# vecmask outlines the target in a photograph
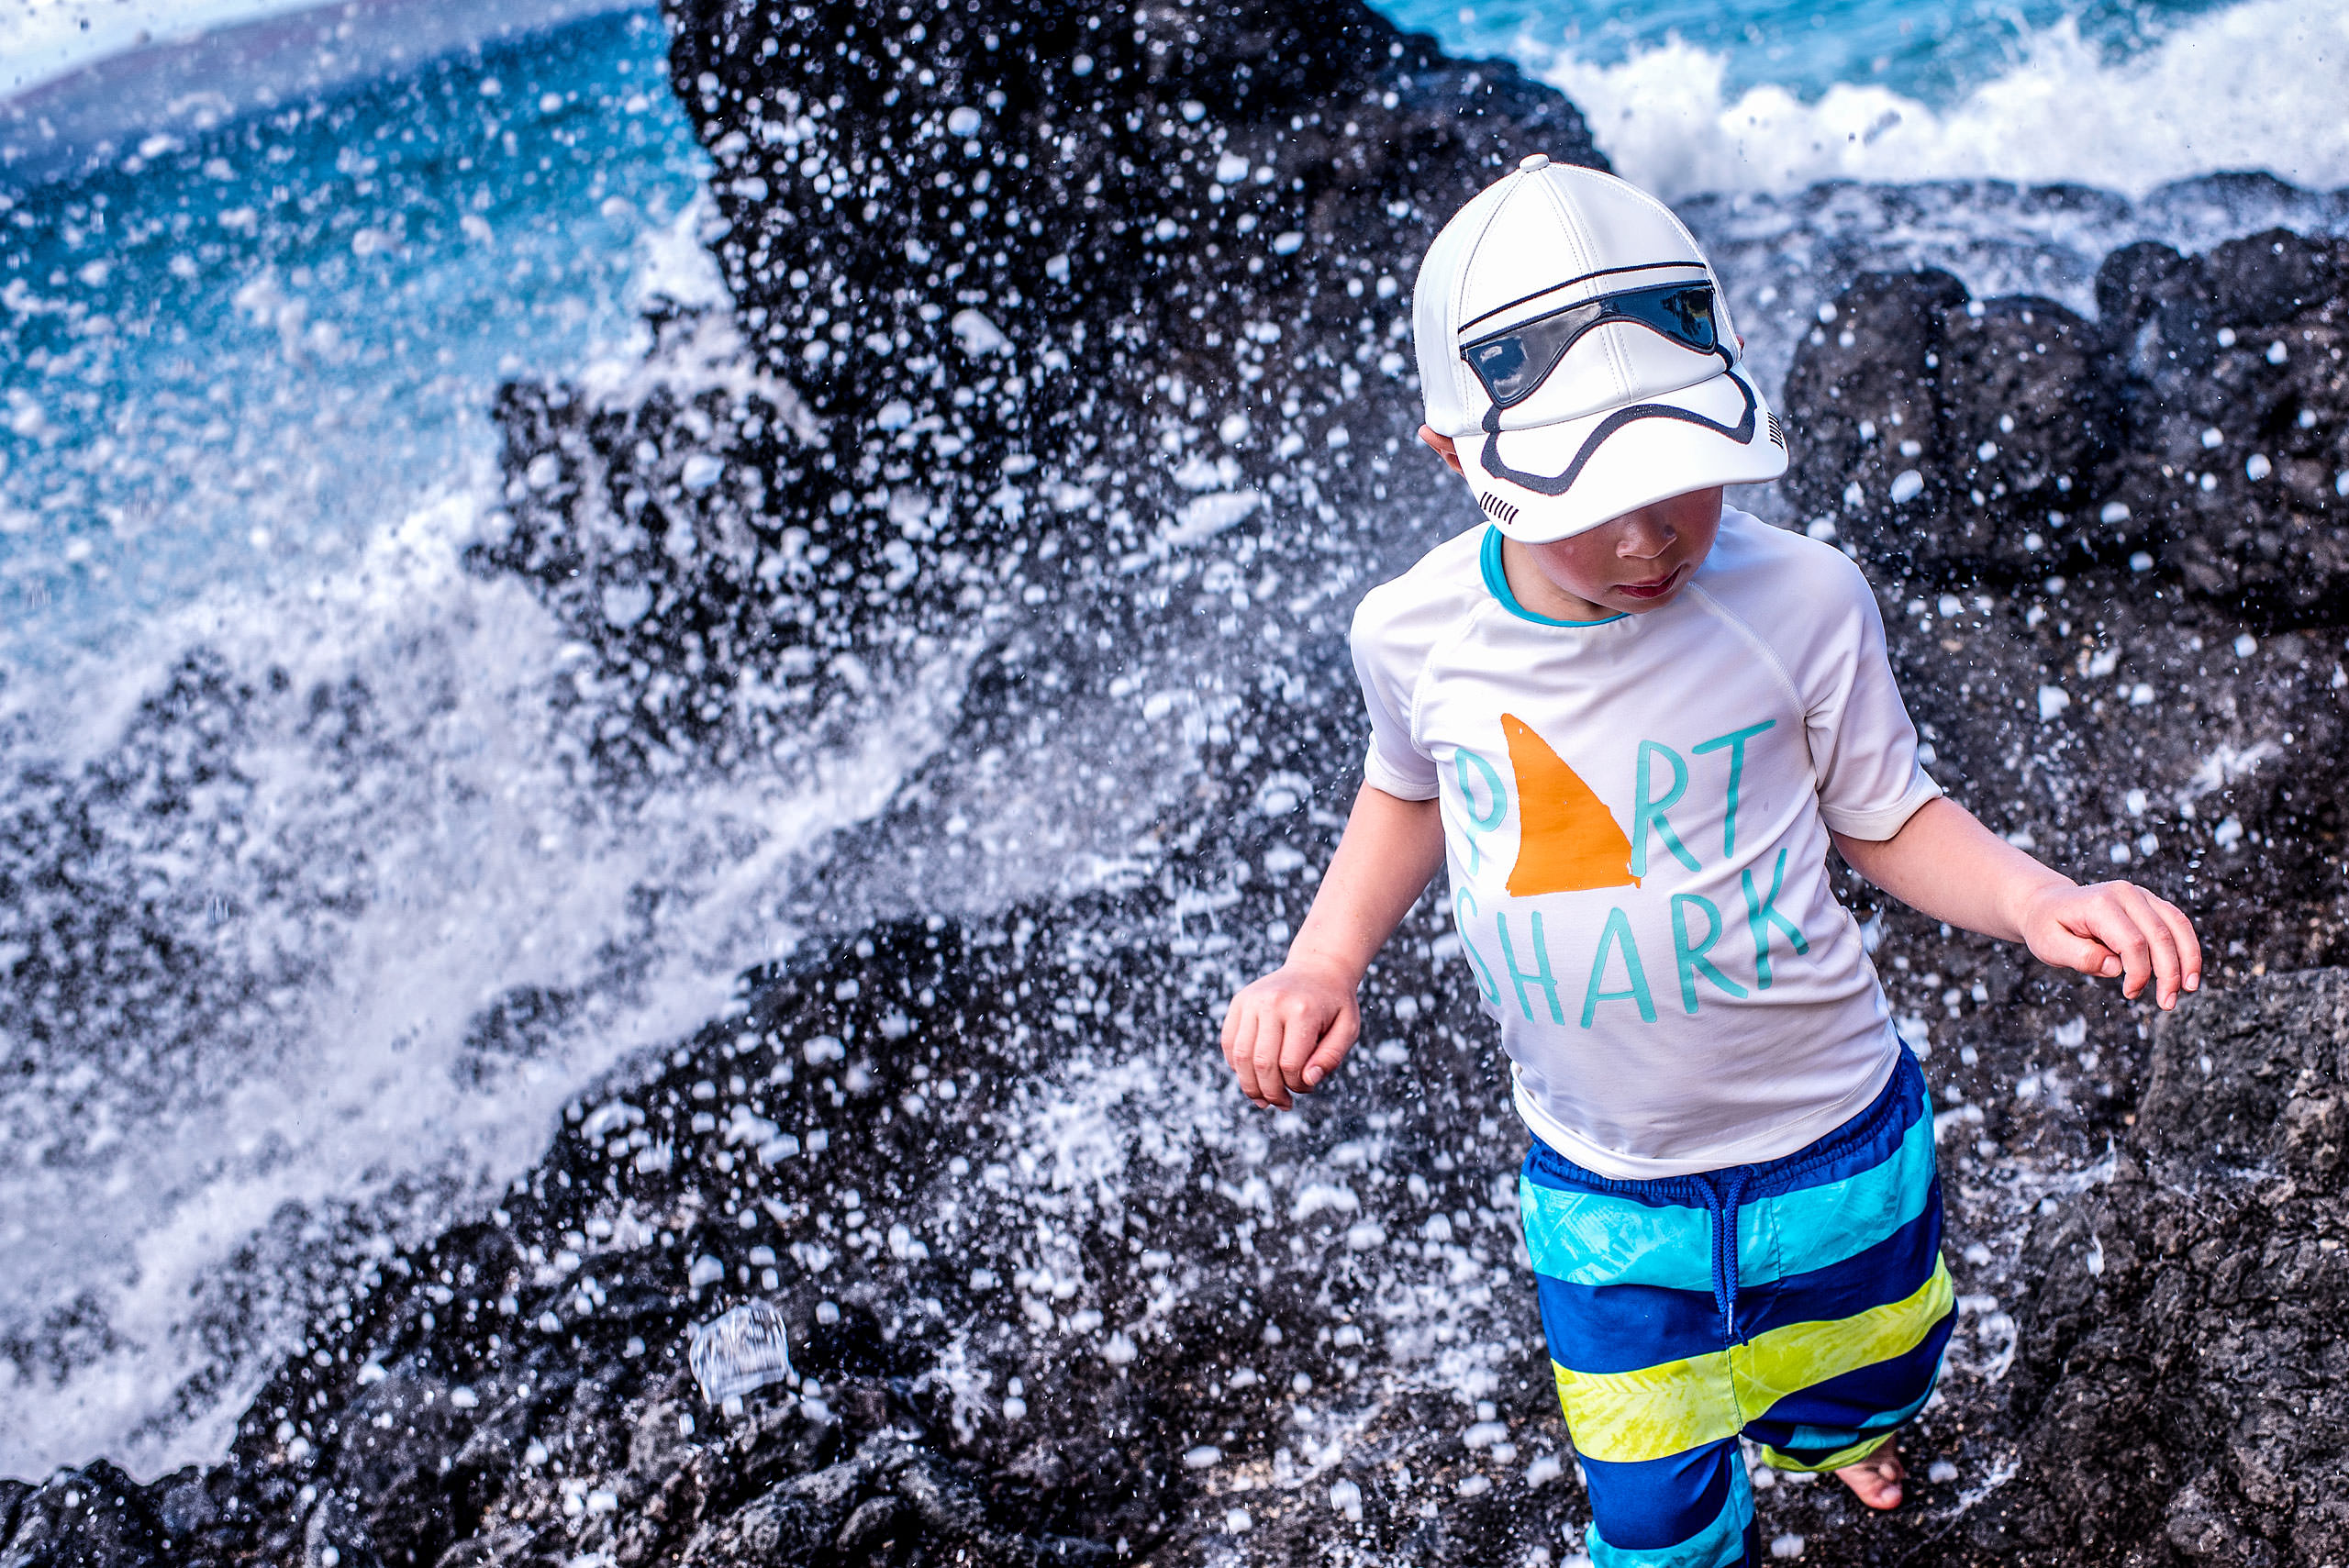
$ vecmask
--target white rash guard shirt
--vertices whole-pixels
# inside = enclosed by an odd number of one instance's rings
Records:
[[[1368,593],[1353,621],[1352,650],[1372,720],[1365,781],[1404,800],[1439,800],[1462,956],[1501,1029],[1520,1114],[1541,1140],[1601,1176],[1642,1180],[1768,1161],[1800,1150],[1864,1108],[1888,1079],[1899,1050],[1861,932],[1829,884],[1829,830],[1880,841],[1941,791],[1919,764],[1917,735],[1893,683],[1877,603],[1858,568],[1834,549],[1725,507],[1717,544],[1674,602],[1644,614],[1569,624],[1531,615],[1509,595],[1495,531],[1478,528],[1435,549],[1408,573]]]

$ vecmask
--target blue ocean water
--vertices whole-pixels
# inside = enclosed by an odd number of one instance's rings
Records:
[[[615,803],[578,773],[555,712],[570,654],[532,603],[457,564],[502,501],[491,405],[505,380],[592,379],[642,361],[641,305],[716,286],[700,254],[706,165],[667,84],[662,23],[645,7],[590,18],[117,149],[92,170],[0,195],[0,772],[19,802],[70,801],[72,877],[24,849],[11,885],[152,884],[146,936],[176,969],[91,957],[92,989],[139,995],[139,1038],[97,1007],[18,995],[0,1009],[0,1473],[24,1474],[105,1451],[143,1474],[213,1452],[300,1304],[245,1277],[239,1258],[297,1256],[316,1234],[427,1228],[480,1200],[534,1154],[551,1107],[619,1053],[701,1018],[743,964],[774,956],[773,887],[792,849],[879,810],[960,699],[953,671],[898,694],[900,749],[778,760],[774,774]],[[2340,230],[2349,167],[2343,16],[2273,0],[2144,5],[1870,0],[1625,6],[1385,0],[1386,14],[1464,53],[1505,53],[1574,96],[1618,167],[1674,198],[1720,261],[1765,375],[1777,374],[1824,294],[1862,266],[1946,265],[1984,293],[2029,288],[2086,309],[2100,257],[2140,237],[2196,248],[2272,223]],[[201,711],[207,784],[183,821],[108,784],[188,740],[154,714],[195,686],[232,694]],[[481,1006],[515,994],[562,999],[562,1020],[521,1064],[479,1062],[467,1030]],[[1114,756],[1086,788],[1147,795]],[[40,936],[0,924],[0,966]],[[1065,858],[1115,860],[1120,845],[1076,843]],[[2197,180],[2243,167],[2291,183]],[[322,720],[311,691],[356,694]]]
[[[635,327],[629,296],[646,238],[674,222],[698,191],[703,158],[666,83],[665,29],[653,10],[612,15],[184,138],[168,136],[92,174],[0,195],[0,651],[33,658],[56,643],[85,647],[224,579],[259,579],[343,560],[384,518],[480,472],[495,449],[487,403],[501,379],[558,375]]]
[[[629,336],[646,241],[677,219],[698,188],[702,158],[666,86],[663,24],[646,7],[577,22],[189,136],[161,135],[90,174],[0,194],[0,664],[93,646],[223,580],[269,580],[325,566],[396,511],[481,473],[493,446],[484,411],[501,379],[553,375]],[[1460,52],[1509,55],[1575,96],[1621,172],[1673,196],[1793,194],[1820,177],[2055,179],[2139,192],[2163,178],[2253,165],[2320,190],[2349,180],[2349,124],[2325,107],[2349,90],[2349,43],[2284,1],[2116,0],[1849,0],[1633,6],[1530,0],[1383,0],[1386,14]],[[2042,134],[2068,104],[2083,117],[2075,135]],[[1984,215],[1980,237],[1996,243],[2010,219]]]

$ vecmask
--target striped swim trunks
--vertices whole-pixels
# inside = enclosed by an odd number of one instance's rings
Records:
[[[1752,1493],[1738,1439],[1751,1440],[1776,1469],[1819,1472],[1852,1465],[1880,1449],[1930,1398],[1954,1318],[1953,1287],[1941,1254],[1942,1207],[1929,1096],[1919,1067],[1904,1049],[1892,1080],[1866,1110],[1809,1147],[1770,1162],[1651,1181],[1610,1181],[1576,1165],[1536,1140],[1521,1170],[1521,1216],[1562,1407],[1586,1479],[1594,1518],[1586,1545],[1597,1568],[1728,1568],[1758,1561]]]

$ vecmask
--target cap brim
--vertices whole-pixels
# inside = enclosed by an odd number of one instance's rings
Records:
[[[1457,453],[1487,516],[1506,536],[1529,543],[1549,542],[1580,534],[1640,507],[1678,495],[1719,485],[1764,482],[1782,475],[1788,464],[1783,432],[1742,363],[1687,388],[1645,398],[1639,403],[1492,437],[1478,429],[1456,439]],[[1516,473],[1494,473],[1487,465],[1487,440],[1497,443],[1497,468]]]

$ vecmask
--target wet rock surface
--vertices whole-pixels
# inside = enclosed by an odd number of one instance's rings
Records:
[[[2017,1560],[2316,1564],[2339,1560],[2349,1544],[2349,1511],[2341,1501],[2349,1442],[2337,1314],[2349,1274],[2342,1251],[2346,1227],[2343,1068],[2349,1047],[2349,972],[2330,970],[2276,975],[2194,999],[2159,1030],[2144,1105],[2104,1181],[2042,1209],[2022,1251],[2033,1284],[2021,1305],[2021,1346],[2012,1396],[2024,1458],[2014,1484],[1963,1526],[1964,1556],[2018,1553]]]
[[[1453,206],[1522,151],[1596,160],[1572,108],[1502,67],[1450,62],[1355,7],[1069,9],[678,7],[674,79],[719,169],[694,241],[717,274],[678,281],[640,375],[507,394],[507,521],[470,567],[528,586],[570,628],[581,766],[629,782],[790,754],[815,770],[877,726],[933,760],[782,884],[808,941],[743,979],[733,1008],[576,1098],[542,1161],[482,1218],[348,1269],[217,1465],[141,1485],[102,1463],[0,1491],[0,1563],[264,1561],[289,1563],[1559,1562],[1588,1518],[1556,1409],[1512,1212],[1522,1134],[1436,902],[1422,905],[1368,982],[1364,1045],[1299,1116],[1258,1118],[1230,1094],[1210,1040],[1230,989],[1277,958],[1339,828],[1362,722],[1341,639],[1353,597],[1474,511],[1413,450],[1406,299],[1419,250]],[[2193,909],[2212,944],[2211,990],[2176,1022],[1848,890],[1937,1097],[1962,1318],[1942,1396],[1912,1433],[1910,1505],[1868,1518],[1831,1482],[1766,1485],[1762,1534],[1812,1562],[2335,1561],[2322,1320],[2342,1159],[2339,976],[2269,973],[2340,962],[2340,591],[2328,574],[2341,295],[2327,249],[2277,234],[2196,258],[2123,251],[2097,322],[1916,273],[1856,279],[1787,373],[1796,501],[1869,566],[1936,774],[1995,827],[2083,877],[2126,868]],[[783,1314],[795,1377],[713,1407],[687,1366],[693,1329],[752,1299]],[[1042,735],[1152,762],[1134,793],[1046,771]],[[932,711],[884,699],[929,681],[960,695]]]
[[[1230,981],[1222,965],[1100,943],[1097,910],[1079,906],[979,929],[927,920],[878,929],[754,991],[741,1011],[574,1106],[550,1159],[488,1218],[363,1273],[250,1411],[227,1465],[139,1491],[100,1468],[19,1498],[12,1562],[139,1561],[143,1542],[181,1561],[566,1562],[601,1551],[616,1562],[1113,1561],[1141,1551],[1197,1552],[1235,1533],[1310,1542],[1340,1524],[1364,1547],[1469,1558],[1532,1535],[1555,1540],[1571,1507],[1538,1350],[1524,1340],[1508,1153],[1489,1060],[1464,1037],[1430,1029],[1409,1072],[1373,1051],[1354,1077],[1360,1096],[1270,1129],[1223,1112],[1219,1068],[1198,1051],[1197,1018]],[[743,1298],[776,1300],[789,1327],[795,1377],[720,1408],[704,1401],[685,1363],[689,1329]],[[1422,1518],[1419,1492],[1469,1499]],[[1352,1481],[1354,1507],[1332,1507],[1330,1487]]]

